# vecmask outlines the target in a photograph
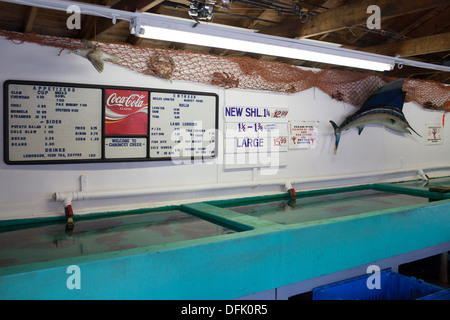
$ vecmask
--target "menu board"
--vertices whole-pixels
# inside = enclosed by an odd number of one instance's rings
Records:
[[[6,153],[9,162],[44,161],[84,160],[101,159],[102,113],[101,105],[102,93],[101,89],[66,86],[57,86],[22,84],[10,84],[5,92],[7,96],[7,111],[5,115],[8,147]]]
[[[150,151],[150,156],[154,158],[161,158],[174,157],[178,158],[195,157],[214,157],[216,150],[216,131],[217,121],[215,109],[215,96],[208,96],[192,94],[157,92],[152,92],[151,97],[150,142],[151,146]]]
[[[216,94],[209,93],[187,92],[142,88],[107,87],[90,85],[9,80],[4,83],[4,159],[7,164],[60,163],[126,161],[174,160],[180,158],[211,158],[217,155],[216,141],[218,98]]]

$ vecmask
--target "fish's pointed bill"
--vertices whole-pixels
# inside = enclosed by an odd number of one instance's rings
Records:
[[[422,138],[422,136],[418,133],[410,126],[409,127],[410,129],[420,137]],[[410,134],[412,134],[411,131]]]

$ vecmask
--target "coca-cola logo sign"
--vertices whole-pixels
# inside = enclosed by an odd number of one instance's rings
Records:
[[[105,89],[105,135],[144,135],[148,133],[148,99],[149,95],[147,91],[126,90],[112,89]]]
[[[132,94],[128,96],[120,96],[116,94],[118,93],[113,93],[108,97],[107,102],[106,102],[109,107],[112,106],[131,108],[135,107],[136,108],[140,108],[144,105],[144,101],[145,95]]]
[[[117,90],[111,89],[106,89],[106,107],[112,111],[123,114],[127,114],[136,112],[137,110],[148,106],[148,92],[144,91]]]

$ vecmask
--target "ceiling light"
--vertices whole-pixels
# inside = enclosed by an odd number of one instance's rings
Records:
[[[254,53],[330,64],[379,71],[391,71],[395,65],[395,58],[357,51],[320,43],[279,37],[262,34],[243,29],[208,23],[201,23],[194,28],[191,20],[168,17],[151,14],[145,14],[143,19],[137,19],[134,23],[135,35],[150,39],[184,43],[188,44]]]

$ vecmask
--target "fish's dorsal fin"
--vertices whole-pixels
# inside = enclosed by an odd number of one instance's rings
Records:
[[[406,92],[402,90],[404,81],[405,80],[401,78],[390,82],[386,84],[368,98],[363,105],[359,111],[366,111],[378,107],[383,106],[387,106],[395,108],[402,110],[406,93]]]
[[[362,132],[364,128],[364,126],[358,126],[358,134],[359,136]]]

